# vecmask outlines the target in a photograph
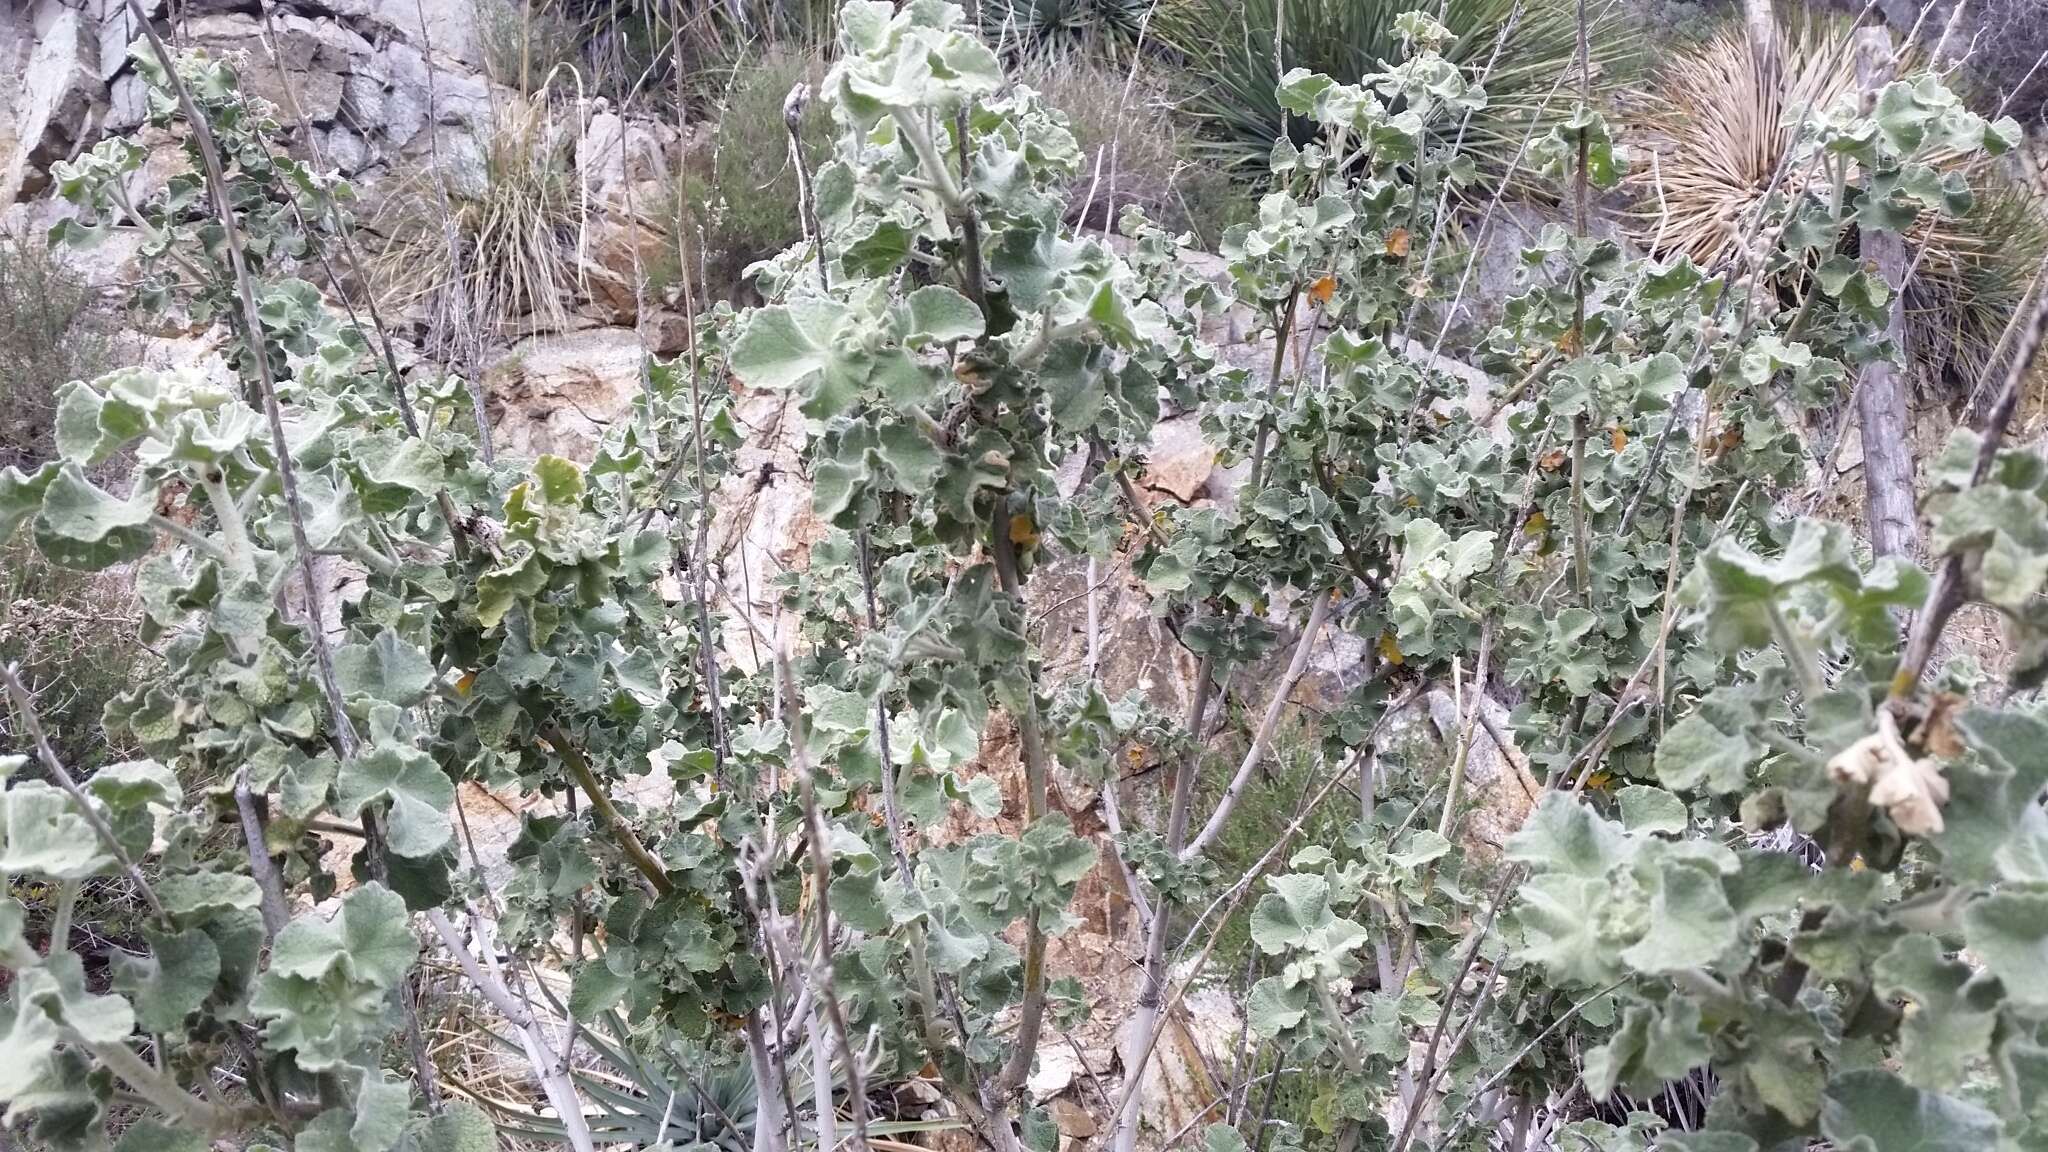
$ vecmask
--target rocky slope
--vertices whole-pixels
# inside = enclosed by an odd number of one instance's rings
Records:
[[[412,172],[478,173],[498,119],[527,100],[486,76],[474,0],[188,0],[147,0],[140,9],[176,42],[237,58],[245,83],[277,105],[306,158],[359,184],[368,220],[378,199]],[[575,239],[574,293],[558,314],[487,335],[477,351],[494,441],[507,456],[554,452],[587,460],[610,423],[628,411],[648,357],[676,350],[686,326],[674,306],[645,289],[647,272],[670,242],[656,212],[682,160],[683,136],[669,124],[616,114],[600,101],[561,101],[547,111],[569,127],[559,160],[583,203]],[[68,210],[51,192],[51,167],[111,133],[133,132],[143,123],[142,86],[128,52],[139,35],[127,0],[37,0],[0,9],[0,226],[20,234],[43,232]],[[735,667],[754,668],[783,636],[773,582],[803,565],[821,532],[800,461],[804,420],[784,396],[746,395],[737,410],[748,439],[721,493],[712,546],[722,591],[724,654]],[[1121,1065],[1119,1029],[1138,993],[1141,941],[1123,878],[1110,853],[1098,786],[1061,778],[1057,804],[1103,847],[1076,900],[1082,926],[1057,940],[1048,960],[1053,975],[1078,977],[1094,1000],[1091,1021],[1069,1037],[1050,1033],[1030,1086],[1075,1143],[1108,1129],[1104,1093],[1113,1096]],[[1137,688],[1184,710],[1194,663],[1163,628],[1125,562],[1050,564],[1030,582],[1030,618],[1049,668],[1073,676],[1094,665],[1112,698]],[[1148,1074],[1144,1114],[1154,1137],[1180,1130],[1212,1102],[1242,1043],[1233,995],[1219,988],[1189,997]],[[1219,467],[1190,413],[1160,423],[1143,487],[1149,499],[1189,503],[1232,499],[1236,473]],[[1534,790],[1516,754],[1480,739],[1466,776],[1481,805],[1467,835],[1496,846],[1520,823]],[[1335,702],[1363,673],[1366,645],[1343,635],[1325,641],[1301,690],[1304,705]],[[994,776],[1009,802],[994,824],[1013,827],[1023,802],[1013,733],[998,721],[987,739],[979,770]],[[146,333],[151,358],[221,371],[219,332],[200,330]],[[483,849],[501,853],[517,831],[518,805],[475,790],[462,799]],[[1272,357],[1242,314],[1219,317],[1207,335],[1229,362],[1264,366]],[[115,296],[133,276],[134,243],[115,239],[80,258],[86,276]],[[183,164],[174,140],[151,128],[140,133],[150,155],[130,192],[146,195]],[[1448,694],[1439,691],[1416,707],[1402,733],[1439,739],[1456,715]],[[1159,803],[1158,774],[1139,772],[1119,786],[1123,813],[1149,823]],[[419,346],[426,321],[400,307],[390,316],[413,372],[439,371]],[[983,829],[965,816],[941,834],[962,837]],[[337,307],[363,284],[326,285]],[[641,801],[658,800],[667,781],[650,779]],[[1485,379],[1467,370],[1482,405]],[[1278,678],[1244,675],[1248,687]]]

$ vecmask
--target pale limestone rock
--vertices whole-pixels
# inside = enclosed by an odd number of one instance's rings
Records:
[[[233,13],[202,16],[182,22],[182,29],[191,42],[215,54],[236,54],[244,92],[270,101],[288,125],[301,116],[314,125],[332,124],[340,109],[344,78],[355,60],[370,56],[370,46],[362,37],[330,21],[315,21],[292,14],[272,18],[275,39],[267,42],[262,22],[257,17]]]
[[[670,186],[663,180],[645,180],[615,184],[609,197],[592,197],[593,210],[587,214],[580,252],[580,273],[586,296],[585,313],[604,323],[633,324],[640,310],[661,304],[648,286],[657,273],[674,270],[677,259],[669,216],[663,210],[672,208]]]
[[[388,28],[407,43],[427,47],[437,56],[472,69],[482,68],[483,60],[479,0],[368,0],[366,14],[369,19]]]
[[[1238,1009],[1229,991],[1210,987],[1194,991],[1170,1014],[1147,1063],[1138,1094],[1141,1133],[1148,1130],[1155,1142],[1193,1123],[1222,1092],[1221,1075],[1228,1073],[1238,1040]],[[1117,1004],[1107,1009],[1123,1017],[1116,1040],[1120,1066],[1131,1068],[1144,1038],[1137,1034],[1138,1015]]]
[[[21,83],[27,60],[35,45],[32,22],[26,9],[17,5],[0,5],[0,164],[8,164],[16,153],[21,127],[21,113],[28,96]],[[0,206],[4,206],[5,200],[0,198]]]
[[[1202,434],[1197,413],[1187,413],[1159,421],[1155,426],[1148,446],[1146,468],[1141,478],[1142,486],[1184,504],[1191,504],[1206,493],[1216,460],[1216,452]]]
[[[324,163],[345,176],[352,175],[364,168],[370,157],[369,147],[362,137],[344,126],[337,124],[325,131],[316,130],[315,134]]]
[[[485,378],[496,448],[509,455],[532,457],[552,453],[587,463],[610,425],[625,416],[640,388],[645,355],[637,336],[628,329],[607,328],[522,340]]]
[[[1055,1045],[1042,1052],[1026,1081],[1025,1089],[1034,1103],[1043,1104],[1068,1091],[1082,1072],[1077,1055],[1063,1045]]]
[[[356,130],[385,147],[425,157],[432,150],[420,133],[431,123],[458,129],[467,136],[486,133],[492,120],[492,87],[485,78],[438,59],[430,70],[427,56],[414,44],[398,38],[356,61],[343,82],[342,119]]]
[[[612,111],[603,110],[604,101],[592,101],[597,110],[590,115],[576,150],[576,161],[593,201],[621,207],[626,199],[619,185],[632,181],[636,198],[647,199],[638,187],[648,182],[666,183],[673,180],[677,132],[671,125],[637,117],[629,123]]]
[[[103,81],[111,80],[128,65],[131,44],[141,39],[141,31],[124,0],[102,0],[97,34],[98,56],[98,74]],[[161,9],[163,0],[145,0],[142,7],[153,14]]]
[[[797,651],[796,620],[783,617],[775,581],[785,573],[807,568],[810,548],[828,529],[812,512],[811,487],[803,478],[801,458],[806,423],[791,394],[741,391],[733,414],[746,439],[735,452],[733,473],[721,482],[713,500],[716,510],[709,533],[708,548],[723,607],[723,655],[745,674],[757,671],[769,664],[778,645]],[[709,378],[699,385],[707,390],[730,386]]]
[[[122,134],[142,125],[147,117],[147,84],[138,73],[130,71],[117,76],[109,87],[109,107],[102,126],[107,134]]]
[[[8,124],[0,139],[9,145],[0,172],[0,205],[40,193],[47,186],[49,165],[88,147],[96,135],[97,123],[104,110],[103,92],[97,76],[97,28],[83,10],[52,0],[40,0],[29,11],[25,26],[16,15],[13,42],[15,58],[23,61],[19,73],[1,82],[12,88]]]
[[[1496,858],[1508,839],[1518,830],[1541,795],[1541,785],[1530,772],[1527,761],[1515,743],[1509,723],[1509,709],[1489,696],[1478,701],[1493,729],[1508,739],[1505,747],[1495,741],[1487,724],[1474,719],[1464,775],[1464,802],[1458,838],[1468,853],[1481,858]],[[1421,701],[1448,763],[1464,733],[1463,720],[1449,687],[1434,688]],[[1466,708],[1472,707],[1468,678]]]

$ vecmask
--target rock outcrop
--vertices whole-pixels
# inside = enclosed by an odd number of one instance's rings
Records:
[[[302,124],[311,132],[297,143],[318,163],[352,177],[428,152],[430,125],[472,137],[489,126],[493,101],[508,94],[484,76],[476,0],[287,0],[258,4],[250,0],[185,0],[172,11],[166,0],[146,0],[138,6],[167,38],[236,61],[246,89],[271,101],[286,124]],[[50,165],[90,147],[102,134],[134,130],[145,119],[145,86],[130,56],[143,37],[128,0],[30,0],[0,9],[0,210],[32,200],[48,187]]]
[[[248,89],[275,104],[306,159],[352,179],[373,202],[381,183],[439,164],[445,177],[479,179],[494,123],[525,98],[486,77],[474,0],[179,0],[143,0],[141,11],[182,42],[235,59]],[[554,453],[589,460],[610,425],[629,416],[649,357],[681,350],[690,326],[659,278],[674,271],[674,183],[688,142],[674,125],[557,95],[575,145],[560,149],[561,179],[576,189],[575,296],[547,330],[489,333],[477,357],[495,446],[508,459]],[[0,227],[39,233],[67,209],[49,196],[51,166],[88,148],[106,132],[135,132],[144,119],[143,87],[129,53],[140,32],[126,0],[35,0],[0,7]],[[1078,979],[1092,1002],[1092,1020],[1066,1037],[1049,1032],[1029,1091],[1053,1113],[1067,1147],[1095,1139],[1113,1124],[1102,1103],[1122,1077],[1143,941],[1105,823],[1104,789],[1114,789],[1127,820],[1158,825],[1163,769],[1151,764],[1106,782],[1059,768],[1054,802],[1099,849],[1073,906],[1081,923],[1052,944],[1049,971]],[[738,396],[735,417],[746,438],[718,492],[711,542],[724,660],[737,670],[753,671],[799,639],[780,609],[779,579],[803,568],[826,527],[814,516],[803,462],[806,422],[789,396],[751,393]],[[1094,563],[1073,557],[1043,564],[1030,581],[1027,619],[1054,678],[1097,672],[1113,697],[1138,690],[1165,711],[1186,712],[1195,669],[1122,555]],[[1232,992],[1196,991],[1173,1015],[1140,1094],[1149,1144],[1199,1118],[1227,1079],[1243,1038]],[[1157,425],[1138,486],[1144,499],[1187,505],[1232,501],[1243,470],[1220,467],[1194,413],[1171,413]],[[1498,845],[1527,808],[1526,778],[1513,753],[1479,739],[1466,775],[1479,807],[1467,828],[1477,844]],[[997,717],[972,770],[993,777],[1008,803],[992,822],[961,813],[934,838],[1018,829],[1024,804],[1014,729]],[[1330,703],[1355,688],[1369,667],[1366,641],[1333,631],[1317,645],[1301,697]],[[1268,372],[1275,348],[1246,309],[1218,316],[1205,335],[1227,363]],[[519,825],[518,807],[471,786],[461,799],[489,867],[497,868]],[[176,364],[218,360],[219,330],[155,333],[151,355]],[[150,153],[132,192],[144,196],[184,163],[170,135],[144,127],[137,136]],[[133,278],[134,242],[114,239],[87,257],[86,274],[110,290]],[[1433,697],[1407,720],[1407,729],[1445,743],[1456,738],[1457,723]],[[1256,710],[1279,677],[1254,670],[1235,679],[1242,705]],[[404,338],[426,322],[389,308],[404,364],[422,360]],[[633,799],[661,804],[669,780],[650,773]]]

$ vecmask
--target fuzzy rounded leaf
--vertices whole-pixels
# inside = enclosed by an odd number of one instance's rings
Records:
[[[80,880],[103,873],[115,862],[102,846],[93,829],[67,794],[37,780],[18,784],[0,796],[0,873],[32,876],[55,880]]]
[[[135,1006],[137,1021],[146,1032],[177,1034],[182,1030],[186,1015],[202,1007],[219,976],[221,967],[219,950],[211,937],[198,928],[168,934],[144,928],[144,936],[150,946],[150,954],[140,957],[117,956],[114,987],[130,995]]]
[[[386,829],[387,845],[396,854],[410,858],[430,857],[453,839],[448,813],[455,800],[455,786],[429,755],[407,746],[388,742],[342,764],[336,778],[336,804],[339,809],[353,814],[382,801],[390,804]]]
[[[1604,878],[1613,866],[1628,859],[1635,850],[1621,826],[1602,818],[1572,796],[1560,791],[1549,791],[1519,831],[1507,843],[1507,858],[1515,862],[1527,864],[1542,870],[1595,879]]]
[[[1271,1039],[1299,1025],[1305,1019],[1310,991],[1306,984],[1289,984],[1278,977],[1261,978],[1252,988],[1246,1006],[1248,1025],[1252,1034],[1262,1039]]]
[[[1622,952],[1621,957],[1632,969],[1645,974],[1664,974],[1709,966],[1736,944],[1736,917],[1724,894],[1719,876],[1688,862],[1665,860],[1658,865],[1647,931],[1638,942]]]
[[[1679,798],[1660,788],[1643,785],[1630,785],[1621,789],[1616,797],[1621,812],[1623,825],[1632,833],[1682,834],[1689,823],[1685,804]]]
[[[154,500],[145,492],[123,500],[98,489],[74,463],[65,465],[44,490],[41,511],[34,522],[38,548],[53,562],[68,568],[95,571],[144,556],[154,544],[154,534],[145,527],[152,516]]]
[[[159,898],[171,916],[178,919],[202,919],[218,913],[258,908],[261,902],[260,889],[251,877],[235,873],[205,872],[172,874],[161,877],[155,885]]]
[[[1827,1084],[1820,1117],[1821,1131],[1843,1152],[1985,1152],[1998,1146],[2003,1129],[1996,1116],[1972,1104],[1947,1096],[1919,1091],[1882,1069],[1862,1069],[1840,1073]]]
[[[1972,951],[1982,958],[1987,970],[2003,979],[2009,1000],[2036,1012],[2048,1010],[2048,981],[2042,978],[2048,971],[2048,892],[2000,891],[1973,901],[1963,912],[1965,935]]]
[[[435,679],[435,669],[425,653],[387,627],[368,643],[351,643],[343,646],[332,655],[336,679],[343,694],[352,699],[365,698],[411,708],[425,698]]]
[[[272,952],[270,974],[318,981],[337,965],[344,965],[351,976],[378,989],[389,989],[402,980],[417,954],[418,942],[410,930],[404,903],[396,894],[374,883],[347,894],[333,919],[323,919],[311,913],[295,918],[278,936]]]
[[[910,328],[905,338],[912,343],[942,342],[979,337],[986,330],[981,309],[965,296],[949,286],[933,284],[919,288],[907,298]]]

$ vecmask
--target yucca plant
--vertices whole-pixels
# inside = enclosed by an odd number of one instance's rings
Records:
[[[1789,7],[1778,14],[1778,67],[1764,67],[1743,24],[1733,22],[1659,68],[1637,96],[1637,142],[1656,152],[1655,162],[1636,164],[1629,185],[1635,196],[1629,224],[1637,242],[1661,254],[1683,253],[1709,265],[1740,240],[1766,196],[1804,110],[1821,111],[1857,87],[1853,22]],[[1961,217],[1922,220],[1908,235],[1918,263],[1906,293],[1908,349],[1928,380],[1973,380],[1981,375],[2048,242],[2048,224],[2040,198],[2012,183],[1988,162],[1958,158],[1952,162],[1978,191],[1975,205]],[[1796,191],[1805,180],[1821,178],[1795,165],[1786,173],[1781,191]]]
[[[829,44],[833,35],[834,6],[827,0],[731,0],[709,5],[680,0],[477,0],[486,72],[496,81],[529,92],[547,82],[557,64],[575,69],[588,91],[643,105],[664,103],[679,91],[691,101],[714,94],[737,65],[769,48]]]
[[[1989,186],[1963,217],[1923,226],[1918,236],[1925,255],[1905,294],[1909,351],[1937,380],[1966,387],[1987,375],[1999,340],[2015,308],[2019,307],[2048,247],[2048,206],[2039,194],[2001,179],[1995,173],[1972,173],[1972,180]]]
[[[1137,48],[1153,0],[985,0],[981,8],[984,39],[1012,58],[1065,57],[1095,54],[1116,60]]]
[[[1404,55],[1394,17],[1414,6],[1409,0],[1190,0],[1159,8],[1154,32],[1183,57],[1199,88],[1183,109],[1205,125],[1215,159],[1248,175],[1263,171],[1284,119],[1275,92],[1279,75],[1299,66],[1349,84]],[[1435,15],[1454,37],[1442,54],[1476,78],[1500,42],[1499,58],[1485,81],[1488,106],[1474,115],[1463,139],[1482,176],[1494,181],[1506,175],[1535,116],[1534,140],[1569,117],[1576,93],[1557,84],[1576,66],[1577,6],[1568,0],[1446,0]],[[1601,5],[1588,16],[1589,53],[1595,94],[1611,89],[1625,77],[1632,58],[1615,5]],[[1298,146],[1311,142],[1313,125],[1300,116],[1286,121],[1286,132]],[[1447,144],[1460,125],[1455,120],[1431,128]],[[1280,33],[1276,68],[1276,25]]]
[[[1825,109],[1857,83],[1848,23],[1816,14],[1789,11],[1780,17],[1780,67],[1772,71],[1759,59],[1744,25],[1729,21],[1695,48],[1677,55],[1655,71],[1640,93],[1639,139],[1657,152],[1657,164],[1637,164],[1629,186],[1639,194],[1633,218],[1639,239],[1661,253],[1688,253],[1698,262],[1707,263],[1738,238],[1755,213],[1786,150],[1792,145],[1798,126],[1785,123],[1788,114]]]

